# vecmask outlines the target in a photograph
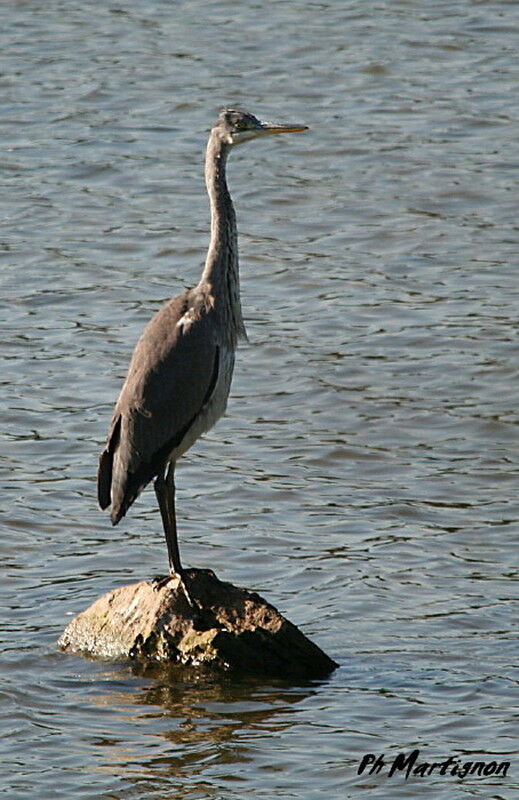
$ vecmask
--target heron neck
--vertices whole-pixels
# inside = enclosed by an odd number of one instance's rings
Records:
[[[209,248],[204,269],[200,283],[205,285],[214,298],[216,311],[222,315],[225,330],[234,345],[237,338],[246,338],[242,314],[240,296],[236,218],[233,205],[226,181],[226,163],[230,148],[221,139],[218,135],[212,132],[207,146],[205,166],[205,176],[211,211],[211,235]]]

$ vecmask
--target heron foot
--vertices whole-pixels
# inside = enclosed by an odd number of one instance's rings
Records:
[[[151,583],[153,587],[154,591],[159,591],[166,586],[169,581],[173,579],[174,575],[169,574],[167,575],[157,575],[153,577]]]
[[[201,609],[199,605],[192,597],[187,587],[187,583],[186,581],[184,572],[179,574],[175,572],[174,577],[179,578],[179,588],[181,587],[184,594],[188,603],[196,614],[198,615]]]
[[[198,614],[201,610],[199,605],[192,597],[187,587],[184,571],[180,573],[173,571],[167,575],[156,575],[152,580],[154,591],[159,591],[165,587],[169,582],[174,580],[178,582],[177,587],[181,589],[188,603],[194,611]]]

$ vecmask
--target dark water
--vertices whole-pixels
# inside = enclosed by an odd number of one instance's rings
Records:
[[[184,798],[204,799],[356,797],[513,798],[518,787],[516,629],[518,412],[517,261],[517,5],[505,2],[207,2],[28,2],[3,3],[0,36],[3,189],[0,212],[2,336],[2,524],[1,793],[8,798]],[[240,350],[227,417],[179,464],[179,519],[184,560],[263,593],[342,665],[330,680],[303,686],[215,677],[188,671],[138,673],[131,666],[91,662],[58,653],[55,642],[67,621],[105,590],[164,571],[165,555],[153,493],[147,490],[116,530],[95,506],[96,459],[129,355],[142,327],[164,299],[197,281],[207,242],[208,219],[201,164],[207,129],[223,104],[242,104],[261,117],[307,123],[309,134],[244,147],[231,156],[230,177],[240,228],[243,303],[250,341]],[[408,752],[419,747],[421,760],[512,761],[507,778],[485,777],[356,775],[362,754]]]

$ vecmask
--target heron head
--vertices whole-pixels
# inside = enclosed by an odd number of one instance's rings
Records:
[[[220,114],[217,123],[215,127],[228,145],[233,146],[265,135],[294,132],[306,131],[308,127],[297,124],[283,124],[262,122],[253,115],[247,112],[233,109],[224,109]]]

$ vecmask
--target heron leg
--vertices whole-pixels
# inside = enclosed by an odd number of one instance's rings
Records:
[[[161,514],[168,552],[170,574],[177,574],[182,576],[183,570],[181,563],[178,542],[176,523],[175,504],[175,484],[174,480],[175,462],[173,461],[168,464],[165,474],[159,474],[155,480],[154,485],[155,491]]]

